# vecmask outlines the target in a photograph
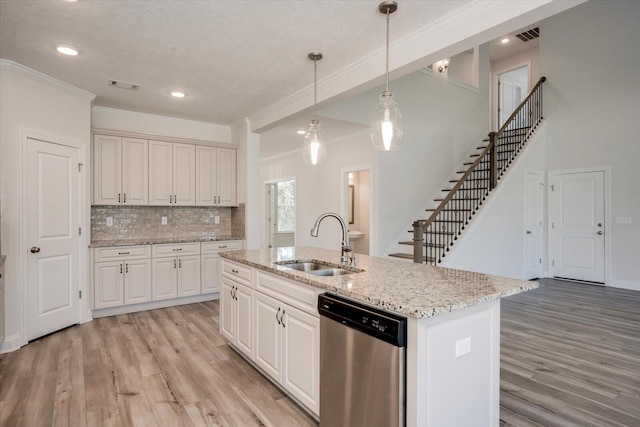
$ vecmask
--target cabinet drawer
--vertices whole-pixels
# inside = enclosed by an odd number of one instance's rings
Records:
[[[152,245],[152,258],[167,257],[187,255],[200,255],[200,242],[188,242],[190,243],[170,244],[162,244]]]
[[[224,259],[223,264],[222,274],[239,282],[245,284],[253,289],[252,278],[252,274],[253,268],[247,266],[242,264],[237,263]]]
[[[128,259],[146,259],[151,257],[151,249],[150,245],[142,245],[138,246],[126,246],[114,247],[94,248],[95,262],[110,261]]]
[[[318,316],[317,305],[317,295],[323,291],[311,286],[279,277],[275,275],[258,270],[256,284],[256,290],[273,297],[290,305],[315,316]]]
[[[216,252],[232,250],[238,250],[242,249],[242,241],[237,240],[235,241],[228,241],[206,242],[202,242],[202,254],[216,253]]]

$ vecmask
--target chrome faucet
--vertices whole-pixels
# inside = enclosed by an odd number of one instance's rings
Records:
[[[319,216],[311,230],[311,237],[318,237],[319,228],[321,221],[327,217],[332,217],[336,218],[339,222],[342,228],[343,236],[343,240],[341,246],[341,265],[355,267],[356,265],[355,253],[354,256],[349,256],[349,253],[353,252],[353,248],[349,246],[349,242],[348,229],[344,221],[341,216],[335,213],[327,212],[329,213],[324,213]]]

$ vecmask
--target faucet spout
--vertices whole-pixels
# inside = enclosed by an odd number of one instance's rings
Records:
[[[342,242],[341,247],[341,264],[354,266],[356,265],[355,256],[349,256],[348,254],[353,251],[349,244],[348,229],[345,222],[341,216],[335,213],[331,212],[327,212],[320,215],[316,221],[310,233],[312,237],[318,237],[320,223],[327,217],[332,217],[338,220],[341,226],[343,234]]]

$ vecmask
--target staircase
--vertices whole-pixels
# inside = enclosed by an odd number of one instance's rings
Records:
[[[436,265],[442,262],[453,245],[462,234],[469,222],[479,210],[485,200],[506,173],[511,164],[530,139],[543,119],[542,98],[542,83],[547,79],[542,76],[533,88],[501,128],[496,132],[491,132],[488,139],[484,140],[482,146],[477,147],[478,153],[472,155],[456,172],[460,177],[450,181],[451,188],[443,189],[444,197],[433,200],[439,205],[434,209],[426,209],[431,214],[426,220],[420,219],[413,222],[412,240],[403,241],[399,244],[413,247],[413,254],[393,253],[388,256],[414,260],[414,262]]]

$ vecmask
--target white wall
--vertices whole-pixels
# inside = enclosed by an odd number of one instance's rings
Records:
[[[0,197],[2,201],[1,245],[3,253],[7,255],[5,266],[5,340],[1,351],[12,350],[27,343],[24,334],[22,293],[26,291],[26,278],[23,274],[22,263],[26,250],[21,250],[26,242],[22,241],[21,229],[24,224],[24,213],[21,209],[24,194],[22,175],[25,168],[22,149],[24,132],[34,132],[58,142],[68,143],[78,147],[85,156],[83,163],[88,164],[88,148],[90,137],[90,111],[93,95],[13,62],[1,60],[0,65]],[[90,199],[89,186],[87,181],[82,186],[87,204]],[[82,276],[81,289],[86,289],[86,276]],[[84,212],[82,223],[88,224],[88,212]]]
[[[312,246],[339,250],[342,237],[340,226],[336,220],[328,218],[322,222],[318,238],[310,237],[310,231],[319,215],[330,211],[338,213],[348,220],[345,188],[347,184],[343,176],[345,170],[357,170],[363,167],[373,165],[374,169],[373,173],[375,177],[375,155],[367,130],[327,142],[327,157],[316,166],[305,164],[300,149],[262,160],[260,164],[260,178],[263,183],[267,181],[294,177],[296,181],[296,246]],[[264,231],[266,212],[263,205],[261,212],[260,223]],[[261,200],[265,200],[263,184],[263,190]]]
[[[640,38],[640,1],[620,1],[607,2],[591,1],[541,22],[540,61],[541,73],[548,77],[544,90],[545,114],[548,118],[547,139],[548,143],[547,164],[549,171],[604,166],[611,166],[611,181],[605,190],[610,189],[611,203],[609,217],[605,220],[608,258],[606,278],[608,284],[640,289],[640,198],[640,168],[637,163],[640,158],[640,86],[638,78],[640,67],[640,50],[637,45]],[[632,217],[633,224],[615,224],[616,216]]]
[[[237,161],[237,197],[238,203],[245,203],[245,249],[252,249],[261,247],[263,230],[261,226],[262,196],[260,177],[260,135],[250,132],[250,122],[246,119],[235,124],[231,129],[231,141],[238,146]]]
[[[182,138],[223,143],[231,143],[231,131],[229,126],[155,115],[95,106],[91,110],[92,129],[105,129],[140,133],[170,137]]]

